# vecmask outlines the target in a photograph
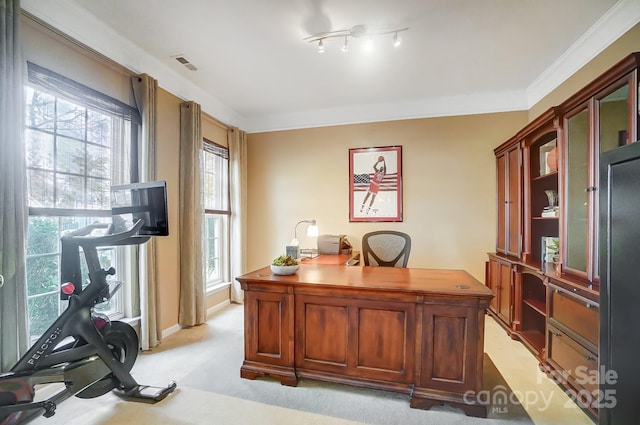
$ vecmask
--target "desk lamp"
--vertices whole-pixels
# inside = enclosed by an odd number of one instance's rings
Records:
[[[318,227],[314,218],[310,220],[302,220],[298,222],[294,228],[294,237],[286,248],[286,255],[290,255],[295,259],[299,258],[300,253],[299,242],[297,238],[297,228],[300,224],[305,223],[309,223],[306,232],[307,236],[312,237],[318,237]]]

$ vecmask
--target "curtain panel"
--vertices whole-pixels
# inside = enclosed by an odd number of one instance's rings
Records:
[[[203,244],[202,240],[203,230],[203,216],[204,212],[201,200],[201,175],[200,157],[203,146],[201,126],[201,108],[199,104],[190,101],[181,103],[180,140],[180,163],[179,167],[180,189],[180,286],[179,323],[183,326],[192,326],[204,323],[206,319],[206,304],[204,287]]]
[[[26,171],[23,136],[24,103],[23,94],[25,79],[26,63],[22,58],[20,35],[20,17],[21,9],[19,0],[0,0],[0,70],[0,149],[0,276],[0,355],[0,372],[8,371],[28,347],[27,317],[26,256],[25,248],[27,223],[26,194]]]
[[[141,326],[141,348],[146,351],[159,344],[162,337],[162,330],[160,324],[160,320],[157,261],[157,241],[152,237],[148,242],[139,247],[140,261],[141,266],[139,272],[139,291]],[[145,73],[131,78],[134,95],[142,121],[138,166],[141,182],[152,181],[156,180],[156,146],[157,124],[157,97],[158,81]]]
[[[230,250],[231,272],[231,302],[243,303],[244,294],[236,277],[246,273],[246,242],[247,216],[246,212],[247,202],[247,137],[245,132],[236,128],[230,128],[228,132],[228,140],[230,160],[230,193],[231,215],[231,243]]]

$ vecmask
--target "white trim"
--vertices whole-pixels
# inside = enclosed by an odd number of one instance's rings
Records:
[[[203,112],[223,122],[242,128],[248,133],[383,121],[464,115],[521,110],[528,110],[632,27],[640,21],[640,2],[636,0],[620,0],[525,90],[509,93],[483,93],[465,96],[423,99],[418,101],[369,105],[354,105],[350,107],[252,117],[244,117],[182,76],[170,66],[157,59],[89,13],[69,0],[50,1],[32,0],[21,0],[23,9],[93,49],[136,73],[143,71],[155,76],[161,87],[183,99],[194,100],[200,104]]]
[[[215,284],[214,284],[206,288],[206,295],[208,296],[220,292],[225,289],[227,289],[231,286],[231,282],[223,282]]]
[[[181,328],[180,325],[176,324],[162,331],[162,339],[164,339],[173,334],[177,332],[182,329]]]
[[[224,301],[215,305],[207,310],[207,314],[206,316],[207,320],[211,318],[214,314],[221,310],[225,307],[231,304],[230,300],[228,299]]]
[[[535,80],[527,89],[528,97],[528,110],[532,107],[595,57],[640,21],[640,2],[636,0],[620,0],[606,13],[564,53]]]
[[[249,133],[319,127],[360,123],[388,121],[450,116],[471,115],[475,114],[527,110],[527,94],[525,90],[519,91],[485,93],[424,99],[420,100],[380,104],[358,105],[347,107],[301,111],[294,113],[267,115],[245,120],[245,131]]]
[[[236,112],[182,76],[176,71],[121,35],[96,17],[69,0],[50,1],[32,0],[22,0],[21,7],[28,12],[78,41],[84,44],[135,73],[146,72],[158,80],[158,85],[164,89],[183,99],[193,100],[200,104],[202,109],[219,120],[230,125],[241,127],[241,116]]]

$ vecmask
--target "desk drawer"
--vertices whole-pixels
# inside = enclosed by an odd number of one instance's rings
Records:
[[[593,391],[598,391],[598,386],[597,382],[593,382],[595,374],[598,370],[598,357],[587,349],[576,342],[566,334],[552,327],[549,327],[549,338],[548,359],[557,365],[561,371],[566,371],[568,375],[567,380],[578,389],[583,388],[594,394]]]
[[[561,288],[550,285],[551,291],[551,298],[550,319],[553,319],[585,339],[597,347],[599,338],[599,306],[594,302],[579,296],[574,295]]]

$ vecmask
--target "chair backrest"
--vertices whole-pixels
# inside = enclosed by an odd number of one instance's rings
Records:
[[[411,239],[409,235],[398,231],[382,230],[384,231],[376,231],[365,234],[362,239],[362,254],[365,266],[406,267],[407,265],[411,248]]]

